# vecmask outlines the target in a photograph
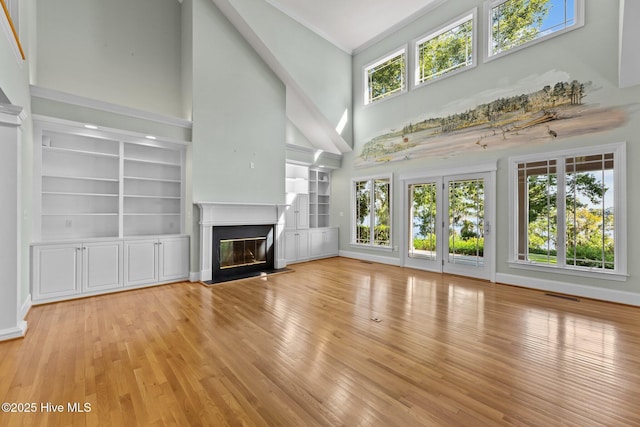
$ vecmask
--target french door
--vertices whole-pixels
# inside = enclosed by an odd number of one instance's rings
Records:
[[[494,216],[494,174],[490,172],[483,172],[408,180],[404,182],[406,196],[404,205],[407,212],[404,216],[405,242],[404,266],[493,280],[495,273],[493,258],[494,254],[494,241],[492,233],[492,220]]]

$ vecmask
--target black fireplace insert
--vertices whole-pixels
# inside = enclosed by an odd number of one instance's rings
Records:
[[[254,276],[264,273],[274,272],[274,225],[243,225],[241,226],[222,226],[212,227],[212,279],[209,283],[216,283]]]

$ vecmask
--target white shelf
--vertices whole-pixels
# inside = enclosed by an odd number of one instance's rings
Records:
[[[112,158],[116,159],[119,157],[118,154],[112,154],[80,150],[54,147],[50,147],[44,146],[43,148],[43,152],[51,152],[66,153],[76,155],[82,155],[94,157],[99,157]]]
[[[122,215],[127,216],[177,216],[182,215],[178,212],[174,213],[125,213]]]
[[[179,200],[182,199],[178,196],[164,196],[146,195],[126,194],[123,196],[126,198],[153,199],[164,199]]]
[[[165,166],[174,167],[180,168],[182,166],[180,164],[170,163],[171,162],[156,161],[140,159],[128,158],[124,158],[125,162],[131,162],[144,164],[157,165]]]
[[[145,144],[124,143],[124,153],[123,157],[125,161],[137,161],[142,163],[159,164],[167,165],[182,166],[182,155],[181,150],[170,148],[161,147]]]
[[[67,196],[94,197],[92,196],[99,197],[118,197],[118,194],[95,193],[82,193],[64,192],[42,191],[42,195],[54,195]]]
[[[182,182],[180,180],[172,179],[153,178],[147,177],[123,176],[124,179],[133,180],[146,181],[161,182],[178,183]]]
[[[42,178],[54,178],[69,179],[78,180],[91,181],[114,182],[119,182],[119,179],[115,178],[104,178],[94,177],[80,176],[76,176],[55,174],[50,174],[44,175],[43,173]]]
[[[78,216],[118,216],[118,213],[111,213],[113,212],[105,213],[100,212],[94,213],[88,213],[66,212],[61,212],[59,213],[42,213],[42,216],[63,216],[67,217]]]

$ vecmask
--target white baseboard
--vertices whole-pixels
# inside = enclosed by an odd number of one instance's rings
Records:
[[[0,330],[0,341],[4,341],[24,337],[26,333],[27,329],[27,322],[22,321],[14,328],[9,328]]]
[[[190,282],[197,282],[201,280],[201,273],[199,272],[190,272],[189,278]]]
[[[629,305],[640,306],[640,294],[622,291],[582,285],[578,284],[527,277],[509,274],[496,273],[496,282],[506,284],[559,293],[580,297],[588,298]]]
[[[29,294],[20,309],[19,316],[20,319],[25,319],[32,306],[32,303],[31,294]]]
[[[400,259],[398,258],[367,254],[358,252],[342,251],[339,252],[339,256],[343,257],[375,262],[390,265],[396,266],[400,266]]]

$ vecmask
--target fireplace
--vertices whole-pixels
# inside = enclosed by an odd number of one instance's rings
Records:
[[[283,244],[284,216],[286,205],[282,204],[197,202],[196,205],[199,209],[199,244],[197,248],[199,255],[199,273],[197,279],[207,283],[212,283],[231,279],[219,280],[225,276],[232,277],[246,270],[268,271],[270,269],[280,270],[286,267]],[[256,274],[254,271],[246,274]]]
[[[245,226],[222,226],[212,227],[212,279],[212,283],[243,278],[274,271],[274,225],[247,225]]]

